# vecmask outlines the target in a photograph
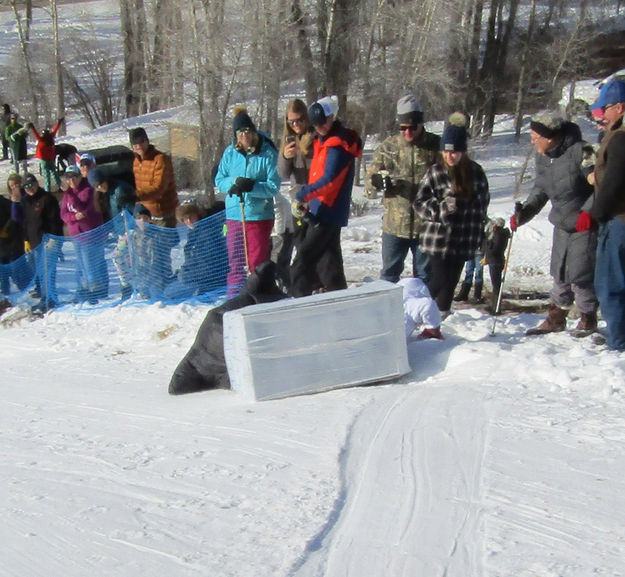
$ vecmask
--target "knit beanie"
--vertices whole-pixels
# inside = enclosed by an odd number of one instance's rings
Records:
[[[234,110],[234,117],[232,125],[235,138],[238,130],[245,128],[249,128],[252,132],[256,132],[256,128],[247,111],[244,107],[237,106]]]
[[[466,152],[468,135],[466,126],[467,122],[466,116],[460,112],[455,112],[450,117],[441,137],[440,146],[441,151],[462,152]]]
[[[320,99],[311,105],[308,111],[309,120],[312,126],[320,126],[324,124],[329,116],[333,115],[336,119],[339,109],[338,97],[335,95],[327,96]]]
[[[149,141],[147,134],[144,128],[138,127],[131,130],[129,136],[131,145],[139,144],[145,141]]]
[[[559,133],[563,126],[564,120],[558,113],[546,110],[538,113],[532,117],[530,124],[530,129],[543,137],[549,139],[554,138]]]
[[[424,123],[424,118],[422,109],[419,103],[413,95],[405,95],[400,98],[397,103],[397,123],[402,124],[416,126]]]

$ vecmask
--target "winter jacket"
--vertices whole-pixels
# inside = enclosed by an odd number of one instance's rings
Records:
[[[27,160],[27,147],[26,136],[28,131],[29,130],[17,122],[12,122],[7,127],[5,131],[5,136],[8,142],[13,155],[14,160],[18,161]]]
[[[617,216],[625,220],[625,127],[621,119],[610,131],[606,132],[597,153],[597,159],[595,167],[595,188],[594,201],[590,213],[598,222],[605,222]]]
[[[432,133],[424,131],[417,143],[411,144],[400,134],[389,137],[377,148],[367,169],[367,177],[366,186],[367,190],[372,191],[371,176],[383,170],[388,171],[393,184],[390,190],[385,190],[382,201],[384,208],[382,228],[383,232],[400,238],[411,239],[417,238],[420,230],[420,222],[414,213],[413,205],[419,184],[427,169],[435,163],[438,155],[440,141],[440,137]],[[368,194],[374,198],[376,194]]]
[[[552,277],[563,283],[579,283],[593,280],[597,235],[596,231],[576,232],[575,227],[580,211],[590,209],[592,188],[587,179],[587,170],[583,165],[585,144],[576,123],[565,123],[562,142],[544,154],[536,154],[536,173],[534,186],[519,215],[518,225],[523,224],[531,220],[550,200],[552,206],[548,218],[554,226],[550,271]]]
[[[429,290],[423,281],[418,278],[404,278],[399,280],[397,284],[403,288],[403,304],[405,331],[406,337],[409,337],[419,325],[424,325],[424,328],[432,329],[440,327],[441,321],[441,315],[436,303],[431,297]]]
[[[103,224],[103,218],[102,214],[95,205],[93,188],[89,184],[86,178],[82,178],[76,189],[68,188],[64,194],[61,203],[61,218],[67,224],[69,235],[72,236],[94,229]],[[83,214],[83,218],[77,220],[76,215],[79,212]]]
[[[63,236],[63,223],[60,216],[60,209],[58,201],[52,193],[48,192],[41,188],[38,188],[37,192],[32,195],[26,194],[22,200],[25,237],[33,250],[41,243],[44,234],[49,234],[57,236]]]
[[[31,125],[31,129],[37,141],[35,156],[38,159],[50,162],[55,160],[56,154],[54,140],[60,126],[60,122],[57,122],[50,132],[50,136],[48,139],[44,139],[39,133],[35,127]]]
[[[133,165],[136,193],[139,200],[149,210],[153,217],[158,218],[173,215],[179,203],[177,193],[172,162],[169,156],[157,150],[153,145],[149,145],[148,149],[144,157],[135,154]]]
[[[231,143],[224,152],[219,165],[215,181],[218,189],[226,195],[226,220],[232,220],[241,221],[241,205],[240,198],[236,195],[227,195],[239,176],[254,180],[253,190],[243,194],[245,219],[249,221],[274,220],[274,204],[273,197],[278,194],[280,187],[280,177],[277,171],[277,150],[270,137],[258,131],[259,143],[254,151],[246,153],[237,149],[235,142]]]
[[[11,262],[24,254],[24,239],[22,223],[14,219],[12,213],[12,201],[0,195],[0,262],[5,263]]]
[[[313,156],[313,147],[310,146],[307,154],[303,155],[300,148],[300,138],[298,134],[296,137],[296,148],[297,152],[295,157],[287,159],[281,154],[278,155],[278,172],[282,180],[289,180],[291,187],[291,200],[294,200],[294,196],[299,187],[308,183],[309,171]]]
[[[309,184],[302,187],[296,194],[297,201],[308,203],[308,208],[314,219],[321,224],[342,227],[347,226],[350,210],[352,189],[355,170],[355,159],[362,156],[362,142],[359,136],[355,131],[345,128],[339,121],[335,121],[326,136],[316,135],[314,142],[314,151],[309,176]]]
[[[414,205],[415,212],[422,220],[422,227],[419,239],[419,245],[422,251],[428,254],[470,260],[482,245],[488,205],[490,200],[488,182],[482,167],[474,161],[469,161],[472,173],[473,195],[469,198],[454,196],[450,177],[446,168],[441,164],[437,163],[430,167],[421,181]]]

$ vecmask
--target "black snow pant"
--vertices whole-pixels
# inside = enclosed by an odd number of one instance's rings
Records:
[[[450,310],[453,297],[456,286],[459,280],[465,264],[465,259],[453,256],[443,257],[439,255],[430,255],[431,276],[427,286],[432,297],[436,302],[441,312],[446,312]]]
[[[319,224],[309,224],[306,228],[304,235],[300,237],[295,258],[291,267],[291,296],[296,297],[306,296],[312,294],[314,290],[321,289],[325,291],[332,291],[348,288],[344,272],[342,253],[340,243],[341,227]]]

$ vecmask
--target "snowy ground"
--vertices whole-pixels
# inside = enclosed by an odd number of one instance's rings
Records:
[[[0,329],[0,399],[0,460],[4,489],[0,576],[65,577],[160,575],[240,577],[276,576],[504,576],[576,577],[625,575],[622,565],[625,537],[624,390],[625,357],[563,334],[534,338],[523,337],[524,330],[541,320],[537,314],[501,316],[491,337],[493,319],[474,309],[458,310],[442,325],[446,340],[409,343],[411,373],[397,382],[250,405],[227,390],[173,398],[167,395],[169,376],[190,345],[208,307],[188,305],[121,307],[91,312],[69,309],[51,312],[46,318]],[[474,148],[474,156],[484,164],[492,186],[491,216],[509,216],[513,204],[514,178],[527,150],[527,136],[516,146],[503,118],[493,141]],[[545,212],[515,235],[508,278],[510,289],[548,289],[548,260],[551,232]],[[368,213],[352,220],[344,235],[346,268],[352,284],[377,277],[380,263],[380,207],[371,200]]]
[[[499,317],[492,337],[493,319],[475,309],[458,310],[442,325],[446,340],[409,343],[410,373],[397,382],[261,403],[248,403],[227,390],[171,398],[166,392],[170,375],[192,342],[208,307],[152,305],[91,311],[64,308],[41,319],[0,328],[0,475],[3,484],[0,577],[172,576],[271,577],[553,577],[622,576],[625,545],[624,378],[625,356],[563,334],[528,339],[523,332],[540,321],[539,314],[513,314]],[[509,119],[501,118],[494,138],[486,144],[472,143],[472,154],[485,168],[492,188],[491,217],[511,215],[516,177],[528,151],[528,136],[515,145]],[[509,292],[548,291],[551,230],[545,211],[515,235],[506,285]],[[380,206],[369,200],[369,211],[351,221],[343,236],[347,275],[353,285],[378,276],[380,264]],[[74,142],[85,148],[114,143],[126,136],[124,125],[84,135],[74,131]],[[167,115],[163,112],[141,122],[156,132]],[[583,123],[586,138],[594,143],[597,133]],[[520,190],[521,199],[528,193],[529,181]]]

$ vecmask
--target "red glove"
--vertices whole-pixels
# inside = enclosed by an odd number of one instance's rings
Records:
[[[514,215],[513,214],[510,218],[510,227],[511,231],[515,232],[517,229],[518,228],[516,216]]]
[[[581,211],[576,222],[575,228],[577,232],[581,232],[590,231],[594,226],[594,222],[590,214],[584,211]]]

